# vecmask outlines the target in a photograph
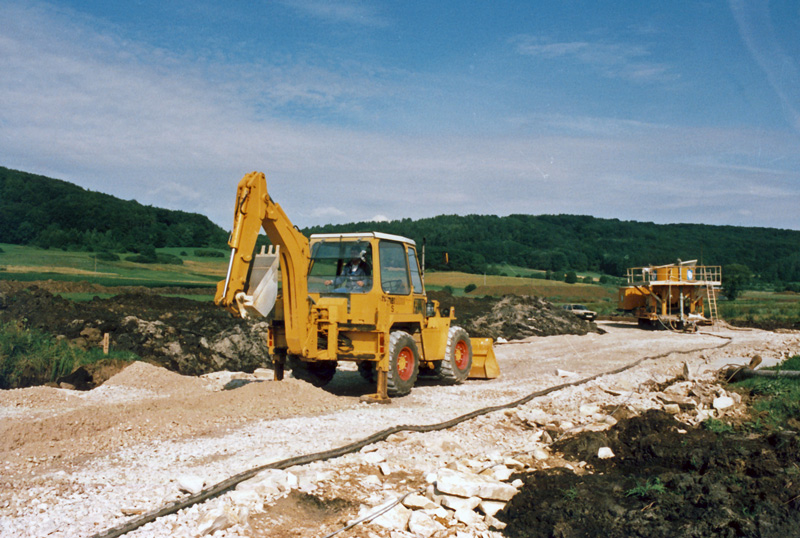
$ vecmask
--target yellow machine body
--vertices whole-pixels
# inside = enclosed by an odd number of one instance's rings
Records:
[[[377,381],[377,390],[367,400],[386,402],[389,396],[408,394],[420,372],[429,371],[446,383],[460,383],[469,377],[492,378],[500,375],[490,339],[470,339],[465,331],[452,323],[455,319],[454,310],[441,311],[438,302],[427,300],[415,242],[405,237],[377,232],[312,235],[309,240],[296,229],[280,207],[268,196],[264,174],[253,172],[242,179],[238,185],[233,229],[230,238],[231,258],[226,277],[217,287],[215,303],[242,317],[257,316],[269,319],[269,348],[275,367],[276,378],[282,378],[284,365],[291,367],[296,376],[322,386],[333,377],[338,361],[355,361],[363,377]],[[268,252],[254,253],[257,235],[263,228],[272,246]]]
[[[716,292],[721,284],[721,268],[717,266],[707,266],[697,265],[695,260],[670,265],[630,268],[627,272],[627,284],[619,289],[618,308],[633,313],[641,326],[655,328],[659,327],[691,329],[700,324],[712,324],[716,318]]]

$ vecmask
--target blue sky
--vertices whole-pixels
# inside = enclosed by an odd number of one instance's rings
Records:
[[[144,204],[203,213],[227,229],[231,223],[236,182],[249,170],[265,171],[270,193],[297,225],[427,217],[442,214],[575,214],[663,223],[684,222],[800,229],[800,4],[793,0],[771,2],[719,1],[634,2],[426,1],[369,2],[336,0],[260,1],[0,1],[0,165],[57,178]]]

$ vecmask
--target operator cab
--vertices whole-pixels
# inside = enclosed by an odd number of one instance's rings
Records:
[[[387,294],[396,295],[425,294],[414,241],[404,237],[376,232],[371,233],[315,234],[310,237],[311,257],[308,274],[308,292],[326,295],[349,294],[367,294],[374,290]]]

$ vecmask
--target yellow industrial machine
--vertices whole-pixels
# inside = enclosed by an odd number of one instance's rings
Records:
[[[375,232],[313,235],[308,239],[296,229],[280,207],[269,198],[264,173],[253,172],[245,176],[238,185],[233,229],[230,238],[231,256],[225,280],[219,282],[214,302],[239,317],[260,316],[269,318],[269,350],[273,360],[276,379],[282,379],[285,366],[291,367],[294,375],[320,386],[327,384],[335,374],[338,361],[355,361],[362,376],[377,383],[376,393],[363,398],[375,402],[388,402],[390,397],[409,393],[421,372],[433,374],[445,383],[458,384],[469,378],[495,378],[500,374],[490,338],[469,338],[467,331],[451,324],[455,318],[453,310],[440,311],[438,301],[427,301],[415,241],[403,237]],[[262,227],[272,245],[269,251],[254,255],[257,236]]]
[[[716,292],[721,285],[721,267],[697,265],[695,260],[668,265],[631,268],[627,269],[627,284],[619,289],[619,308],[634,313],[641,327],[652,328],[666,328],[680,330],[695,330],[697,325],[712,324],[717,319]],[[705,310],[706,302],[709,308],[707,318]]]

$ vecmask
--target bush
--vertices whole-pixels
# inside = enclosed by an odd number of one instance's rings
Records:
[[[194,252],[195,256],[200,257],[205,257],[224,258],[225,254],[217,250],[207,249],[195,249]]]
[[[155,263],[177,265],[182,265],[183,261],[180,257],[169,254],[159,253],[154,256],[147,254],[139,254],[128,256],[124,259],[127,261],[144,264],[151,264]]]
[[[466,286],[465,285],[464,292],[466,293],[470,293],[470,292],[475,290],[477,287],[474,283],[471,283]]]
[[[571,271],[567,273],[565,277],[564,282],[568,284],[572,284],[577,283],[578,279],[577,274],[573,271]]]
[[[109,252],[102,251],[95,254],[96,260],[107,261],[119,261],[120,257],[116,254]]]

